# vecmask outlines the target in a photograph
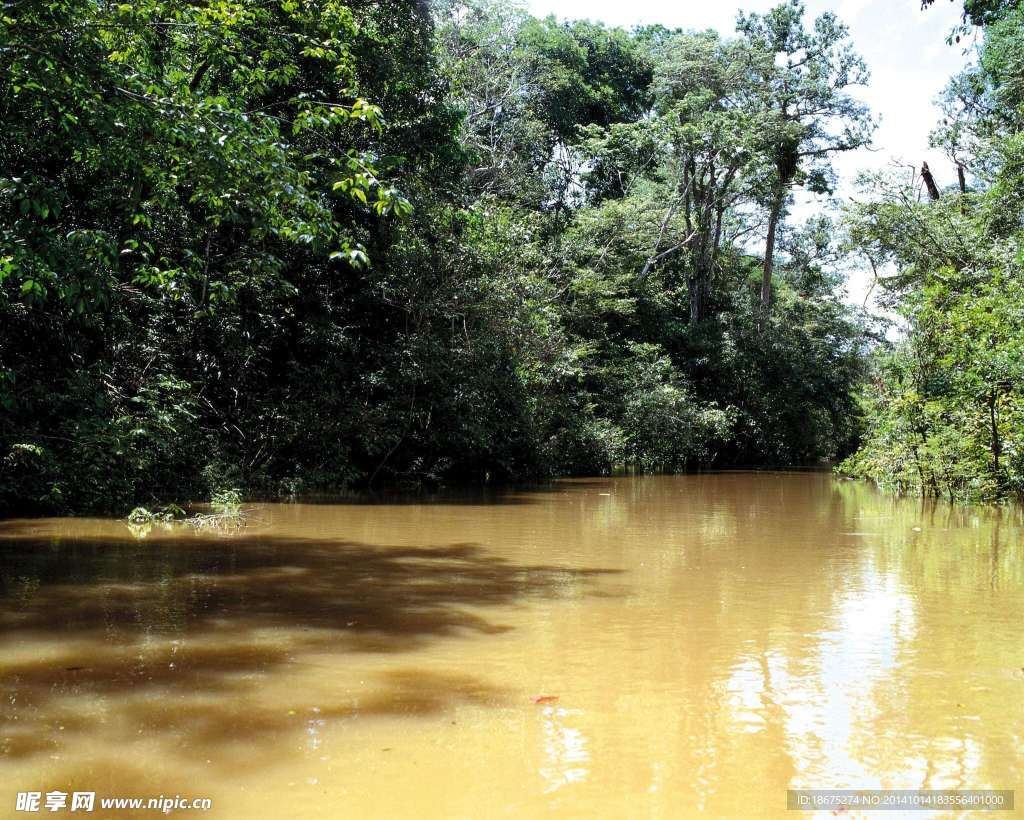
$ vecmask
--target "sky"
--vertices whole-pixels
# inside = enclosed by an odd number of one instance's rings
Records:
[[[946,44],[946,36],[959,21],[963,3],[939,0],[927,11],[920,10],[920,0],[806,0],[808,23],[821,12],[832,11],[849,27],[853,45],[865,60],[871,73],[869,85],[854,92],[868,104],[879,123],[872,146],[843,156],[834,163],[841,179],[837,194],[842,199],[854,193],[853,181],[859,171],[880,169],[894,162],[917,166],[927,161],[940,187],[955,181],[955,169],[941,152],[928,149],[928,135],[941,115],[933,103],[951,76],[960,71],[967,61],[960,46]],[[737,11],[762,12],[777,4],[778,0],[746,0],[741,4],[723,0],[527,0],[527,8],[536,16],[554,15],[562,19],[590,19],[622,27],[659,23],[667,27],[700,30],[712,28],[724,34],[733,34]],[[871,277],[857,267],[849,272],[848,300],[861,304],[870,287]],[[814,213],[821,206],[809,197],[800,197],[791,217],[798,220]]]

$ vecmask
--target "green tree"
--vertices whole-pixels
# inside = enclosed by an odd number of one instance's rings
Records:
[[[764,149],[774,168],[766,185],[768,219],[760,297],[762,313],[767,316],[772,298],[772,279],[778,225],[792,187],[805,186],[815,192],[829,191],[833,179],[829,159],[834,153],[854,150],[868,144],[874,126],[865,105],[847,92],[850,87],[866,84],[869,73],[849,40],[848,29],[831,12],[818,17],[809,31],[804,26],[805,6],[800,0],[789,0],[765,14],[740,14],[737,29],[750,46],[752,72],[756,85],[754,105],[760,116]]]
[[[1020,12],[1003,7],[983,12],[980,3],[968,8],[968,19],[989,24],[979,62],[952,80],[944,98],[946,115],[932,139],[947,150],[952,161],[971,174],[971,186],[962,175],[959,186],[922,196],[920,182],[880,174],[867,180],[869,196],[852,207],[847,217],[850,241],[867,256],[878,273],[887,303],[905,317],[906,335],[878,355],[874,378],[866,385],[862,398],[865,430],[863,445],[843,468],[894,489],[968,500],[997,500],[1024,494],[1021,439],[1024,319],[1020,309],[1024,274],[1024,235],[1020,223],[1020,195],[1024,188],[1019,87],[1024,68],[1018,56]]]

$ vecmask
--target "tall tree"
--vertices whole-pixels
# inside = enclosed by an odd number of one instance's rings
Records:
[[[772,278],[778,226],[792,188],[804,186],[815,192],[828,192],[832,183],[831,156],[867,145],[874,127],[866,106],[847,91],[850,87],[867,84],[868,76],[866,66],[849,41],[848,29],[830,12],[817,17],[810,31],[804,25],[805,8],[802,0],[789,0],[764,14],[740,14],[736,29],[749,44],[753,57],[750,69],[754,77],[756,100],[752,103],[760,112],[764,150],[774,167],[765,194],[768,217],[760,297],[763,323],[772,301]]]
[[[725,216],[750,189],[758,164],[755,115],[745,104],[749,96],[747,72],[749,54],[745,44],[721,39],[717,34],[712,32],[671,36],[661,47],[654,85],[656,116],[649,125],[657,133],[656,141],[665,148],[659,172],[669,183],[660,233],[641,274],[670,254],[684,252],[687,260],[690,323],[695,325],[703,319],[711,281],[721,248]]]

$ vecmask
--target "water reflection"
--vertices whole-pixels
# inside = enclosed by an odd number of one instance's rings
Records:
[[[437,496],[420,503],[265,505],[253,526],[229,537],[155,528],[139,541],[120,523],[95,520],[0,522],[0,768],[10,789],[85,787],[114,794],[195,792],[215,797],[214,816],[391,817],[567,814],[571,816],[784,816],[787,787],[1014,788],[1023,765],[1024,565],[1021,511],[954,508],[880,496],[868,487],[820,475],[780,473],[592,479],[508,494]],[[533,703],[541,692],[559,696],[557,703]]]
[[[549,794],[569,784],[584,782],[587,778],[590,755],[587,749],[587,739],[582,730],[574,726],[574,719],[582,714],[580,710],[572,710],[556,707],[544,707],[542,713],[543,751],[545,762],[539,773],[545,782],[544,793]]]
[[[884,788],[881,777],[903,773],[882,771],[870,757],[874,744],[869,740],[880,719],[876,704],[880,688],[896,683],[896,691],[889,687],[883,698],[889,706],[906,698],[899,676],[900,656],[914,640],[915,618],[913,598],[903,592],[897,578],[879,573],[868,561],[859,574],[850,578],[851,589],[836,591],[832,622],[808,637],[815,644],[803,669],[789,670],[782,655],[774,655],[774,681],[785,694],[784,715],[789,750],[795,769],[793,788],[821,788],[824,782],[831,788]]]

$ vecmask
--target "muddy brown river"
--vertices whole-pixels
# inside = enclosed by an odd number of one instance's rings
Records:
[[[174,812],[176,816],[224,818],[573,818],[811,817],[786,810],[787,788],[1016,788],[1024,777],[1024,530],[1019,509],[958,508],[884,496],[866,485],[798,471],[567,480],[541,489],[340,503],[255,505],[244,530],[222,533],[156,527],[133,531],[123,522],[93,518],[0,521],[0,817],[16,817],[17,792],[96,792],[95,817],[156,817],[158,810],[100,809],[100,797],[209,798],[213,809]]]

